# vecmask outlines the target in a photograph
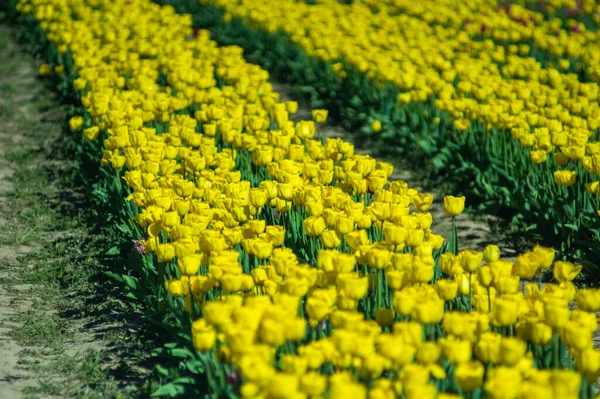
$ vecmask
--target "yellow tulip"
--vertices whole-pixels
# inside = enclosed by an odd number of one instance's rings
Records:
[[[300,376],[300,390],[305,394],[311,397],[319,397],[323,394],[327,387],[327,377],[317,372],[310,372]]]
[[[578,395],[582,377],[579,373],[573,370],[567,370],[555,369],[551,371],[550,384],[554,393],[554,397],[561,397],[565,398],[570,397],[577,397]]]
[[[84,128],[83,134],[88,140],[92,141],[96,139],[96,138],[99,134],[100,130],[98,126],[92,126],[92,127],[85,129]]]
[[[182,296],[186,294],[186,291],[184,285],[183,285],[181,280],[173,279],[172,279],[165,282],[165,287],[168,293],[173,296],[178,297]]]
[[[527,344],[523,341],[517,338],[511,337],[504,337],[501,342],[500,349],[500,360],[501,364],[509,367],[514,366],[522,359],[525,354],[527,350]]]
[[[431,299],[424,302],[417,302],[413,310],[414,315],[416,320],[423,324],[432,324],[439,323],[442,319],[444,311],[444,301],[440,299]]]
[[[306,234],[312,237],[318,237],[322,234],[326,227],[325,221],[322,217],[318,216],[311,216],[305,219],[303,224]]]
[[[600,289],[594,289],[589,288],[578,290],[576,294],[576,301],[579,308],[585,311],[591,312],[595,312],[600,310]]]
[[[531,327],[531,331],[530,333],[532,342],[537,345],[545,346],[550,343],[552,336],[552,328],[546,324],[539,322],[534,322]]]
[[[553,273],[556,280],[562,283],[567,282],[573,281],[582,270],[582,265],[574,265],[573,263],[561,261],[556,261],[553,268]]]
[[[557,300],[552,297],[550,297],[545,300],[543,310],[544,308],[544,320],[546,324],[555,329],[560,329],[564,327],[570,318],[571,313],[566,302],[562,300]]]
[[[381,121],[377,120],[376,120],[372,122],[370,126],[373,132],[377,133],[381,131],[382,130],[382,126]]]
[[[549,268],[552,264],[554,260],[555,256],[555,251],[553,248],[549,248],[536,245],[532,251],[537,257],[540,261],[540,267],[544,270]]]
[[[484,369],[483,364],[477,361],[471,361],[473,362],[463,363],[458,365],[455,370],[454,374],[458,385],[463,392],[471,392],[476,389],[482,386],[483,382]]]
[[[264,189],[258,188],[254,188],[250,190],[249,196],[249,200],[251,205],[256,208],[260,208],[264,206],[266,204],[267,200],[267,194]]]
[[[202,256],[201,254],[195,254],[193,255],[189,255],[182,257],[177,260],[179,270],[181,274],[189,276],[197,274],[200,267]]]
[[[579,350],[583,350],[593,346],[592,337],[592,333],[584,328],[583,329],[581,324],[575,321],[568,321],[563,328],[560,333],[562,339],[570,348]]]
[[[500,259],[501,253],[500,249],[497,245],[489,244],[491,245],[487,245],[483,253],[483,259],[488,263],[490,263],[496,261]]]
[[[416,351],[415,347],[404,342],[402,337],[386,333],[381,335],[379,339],[379,353],[390,360],[396,367],[401,367],[412,362],[415,356]]]
[[[459,253],[459,257],[461,266],[464,271],[468,273],[472,273],[476,271],[481,265],[483,258],[483,254],[479,252],[471,250],[464,250]]]
[[[387,267],[390,263],[391,258],[392,254],[388,251],[384,249],[377,248],[373,247],[367,254],[367,259],[368,265],[376,269],[383,269]]]
[[[208,325],[204,319],[198,319],[192,323],[192,341],[195,349],[201,352],[206,352],[213,348],[216,342],[216,338],[217,338],[215,329],[212,326]]]
[[[521,385],[522,379],[520,371],[518,369],[501,366],[490,370],[487,378],[484,384],[484,389],[491,399],[516,399],[521,391]]]
[[[463,212],[465,204],[465,197],[455,197],[450,195],[444,197],[444,210],[447,215],[453,217],[460,215]]]
[[[171,260],[175,257],[175,249],[173,245],[171,244],[159,244],[156,249],[156,253],[159,261],[163,262],[167,262]]]
[[[594,377],[600,370],[600,351],[594,348],[587,348],[575,356],[576,364],[578,370]],[[595,381],[597,378],[593,378],[591,382]]]
[[[420,193],[418,194],[412,198],[414,206],[420,211],[423,212],[427,211],[431,205],[433,201],[433,196],[430,194],[424,193]]]
[[[540,271],[542,259],[535,254],[537,253],[529,251],[517,257],[514,268],[517,275],[524,279],[531,279]]]
[[[458,290],[458,284],[455,280],[443,279],[439,279],[435,284],[436,290],[441,299],[445,301],[450,301],[456,298]]]
[[[69,127],[72,129],[70,130],[76,131],[80,130],[83,126],[84,121],[82,117],[80,116],[75,116],[69,119]]]
[[[475,353],[478,359],[480,359],[482,362],[495,364],[499,363],[500,359],[500,354],[502,337],[499,333],[493,332],[484,332],[480,337],[475,347]]]
[[[564,186],[570,186],[574,184],[576,180],[576,173],[575,171],[563,170],[559,170],[554,172],[553,177],[554,175],[554,180],[556,184]]]
[[[323,123],[327,120],[328,114],[328,110],[322,109],[315,109],[313,110],[312,111],[312,117],[315,123]]]
[[[404,244],[406,237],[408,233],[406,228],[389,223],[384,223],[384,238],[385,242],[391,244],[395,246]]]
[[[322,233],[320,237],[320,241],[324,248],[330,249],[338,247],[341,243],[341,239],[340,238],[335,231],[336,230],[331,230],[326,229]]]
[[[470,341],[462,340],[452,337],[439,338],[438,342],[442,348],[442,352],[447,360],[452,364],[456,365],[469,362],[472,356],[472,347]]]

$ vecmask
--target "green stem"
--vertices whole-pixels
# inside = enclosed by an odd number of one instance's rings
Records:
[[[455,221],[455,217],[452,217],[452,230],[450,240],[450,250],[454,255],[458,255],[459,250],[457,233],[457,229]]]
[[[470,272],[469,275],[469,311],[472,311],[472,272]]]
[[[553,332],[552,342],[553,360],[553,368],[560,368],[559,359],[559,340],[557,332]]]

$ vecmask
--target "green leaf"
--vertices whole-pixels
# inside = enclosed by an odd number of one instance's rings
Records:
[[[174,383],[179,384],[193,384],[197,381],[192,377],[183,377],[174,381]]]
[[[132,292],[128,292],[126,295],[127,298],[132,299],[136,301],[139,301],[140,298],[134,293]]]
[[[159,374],[165,377],[168,377],[169,375],[169,371],[163,367],[159,365],[156,365],[156,369]]]
[[[600,266],[592,262],[588,261],[584,259],[574,259],[574,262],[582,265],[584,269],[591,271],[596,271],[600,270]]]
[[[203,363],[201,361],[193,360],[194,361],[190,361],[186,362],[186,365],[189,371],[195,374],[202,374],[205,372],[205,368]]]
[[[121,232],[128,236],[131,236],[132,234],[131,229],[128,224],[121,224],[116,227],[121,231]]]
[[[352,97],[349,102],[352,107],[358,108],[362,106],[362,101],[360,97],[356,95]]]
[[[567,227],[574,231],[578,231],[578,226],[576,224],[570,223],[566,223],[562,226]]]
[[[184,393],[182,387],[178,387],[175,383],[170,383],[161,387],[152,394],[153,397],[164,396],[174,397],[180,393]]]
[[[546,350],[544,354],[544,368],[549,368],[552,363],[552,350]]]
[[[138,279],[134,277],[125,275],[123,275],[122,278],[128,287],[134,290],[137,290],[138,288]]]
[[[104,272],[104,274],[108,276],[110,278],[118,282],[122,283],[124,282],[123,277],[122,275],[112,272]]]
[[[119,247],[117,246],[113,246],[113,247],[109,249],[106,253],[106,255],[117,255],[121,252]]]
[[[563,208],[566,214],[569,219],[573,219],[575,216],[575,214],[573,208],[570,204],[566,204]]]
[[[193,356],[192,352],[187,349],[179,348],[174,348],[169,351],[170,354],[175,357],[186,358],[191,357]]]

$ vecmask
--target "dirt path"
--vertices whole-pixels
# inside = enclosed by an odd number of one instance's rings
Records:
[[[515,257],[515,250],[509,245],[503,245],[496,231],[498,223],[496,219],[490,216],[475,215],[465,212],[456,218],[457,227],[459,238],[460,249],[484,250],[485,246],[492,243],[500,245],[504,256],[509,259]],[[433,218],[432,228],[434,232],[448,238],[451,232],[451,219],[444,213],[443,204],[443,195],[437,190],[425,190],[434,196],[434,202],[429,210]],[[424,182],[419,180],[414,173],[395,165],[395,171],[389,180],[404,180],[412,187],[421,190],[425,186]],[[318,134],[325,138],[334,137],[339,137],[352,142],[352,136],[348,134],[339,126],[325,124],[319,128]],[[277,83],[273,83],[273,90],[281,94],[281,101],[294,100],[293,89],[290,85]],[[293,120],[302,120],[311,119],[311,112],[309,107],[300,107],[297,113],[293,115]],[[367,148],[363,148],[358,144],[354,142],[357,154],[366,154],[376,156]]]
[[[2,65],[0,88],[0,116],[3,121],[0,125],[0,208],[3,212],[0,221],[1,240],[0,245],[0,354],[0,398],[16,398],[23,397],[22,391],[34,383],[35,373],[19,367],[22,352],[25,348],[11,335],[18,323],[19,315],[26,313],[30,310],[33,302],[32,298],[18,294],[21,289],[26,290],[31,287],[14,284],[16,277],[14,268],[20,256],[26,255],[34,249],[29,241],[27,246],[17,238],[18,233],[11,237],[11,231],[17,231],[11,220],[5,217],[5,210],[10,210],[13,200],[10,195],[14,190],[14,183],[11,181],[14,173],[14,168],[7,154],[24,140],[24,132],[16,131],[16,115],[22,116],[28,111],[22,106],[31,100],[22,93],[28,93],[32,97],[39,94],[34,79],[36,72],[31,64],[14,61]],[[9,31],[4,28],[0,34],[3,39],[0,43],[0,51],[3,56],[15,54],[15,48],[8,39]]]
[[[61,106],[38,77],[38,64],[14,39],[16,31],[2,24],[0,15],[0,140],[0,399],[63,397],[100,398],[129,398],[148,397],[154,382],[150,369],[145,364],[151,351],[141,335],[140,309],[122,299],[119,287],[109,283],[103,273],[108,267],[103,262],[109,244],[103,235],[90,234],[90,228],[85,225],[86,209],[85,199],[72,178],[76,166],[69,158],[70,144],[62,133],[68,119],[67,107]]]

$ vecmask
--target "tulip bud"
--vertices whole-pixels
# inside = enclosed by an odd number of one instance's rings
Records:
[[[515,270],[517,275],[524,279],[529,279],[533,277],[537,274],[540,269],[541,264],[541,260],[535,253],[530,251],[518,256],[515,265]]]
[[[216,342],[216,332],[214,328],[206,323],[206,320],[202,319],[198,319],[192,323],[192,338],[193,344],[196,350],[200,352],[204,352],[208,351],[213,348]]]
[[[419,346],[416,358],[419,363],[425,365],[433,364],[437,363],[441,354],[441,348],[437,343],[428,341],[423,343]]]
[[[324,248],[329,249],[337,248],[341,243],[341,239],[340,238],[335,231],[336,230],[331,230],[326,229],[322,233],[320,237],[320,241]]]
[[[517,338],[509,337],[504,337],[501,342],[500,351],[500,360],[503,365],[509,366],[514,366],[524,357],[527,350],[527,343]]]
[[[486,247],[483,253],[483,257],[486,262],[489,263],[500,259],[501,253],[500,249],[498,246],[489,244],[491,245],[486,246]]]
[[[505,327],[510,326],[516,323],[519,313],[519,303],[515,300],[511,298],[505,298],[501,297],[497,299],[496,298],[494,311],[493,313],[492,324],[497,327]]]
[[[432,299],[422,302],[418,302],[415,306],[413,312],[415,319],[422,324],[426,325],[439,323],[442,320],[444,311],[444,301],[440,299]]]
[[[172,244],[159,244],[156,249],[156,253],[159,261],[163,262],[167,262],[171,260],[175,257],[175,250]]]
[[[377,120],[376,120],[372,122],[370,126],[373,131],[373,132],[377,133],[381,131],[382,127],[381,121]]]
[[[475,347],[475,353],[478,359],[485,363],[497,364],[500,360],[500,352],[502,337],[499,333],[489,331],[482,334],[479,339]]]
[[[450,196],[444,196],[444,210],[447,215],[453,217],[460,215],[463,212],[465,204],[465,196],[458,197]]]
[[[313,110],[312,111],[312,117],[315,123],[323,123],[327,120],[328,114],[328,110],[324,109],[315,109]]]
[[[482,286],[486,288],[490,286],[492,280],[491,267],[486,265],[478,269],[477,274],[479,282]]]
[[[535,322],[531,325],[531,329],[530,333],[532,342],[537,345],[544,346],[550,343],[552,336],[552,328],[546,324],[539,322]]]
[[[439,297],[445,301],[450,301],[456,298],[458,290],[458,282],[454,280],[440,279],[435,283],[435,287]]]
[[[555,329],[560,329],[566,325],[570,318],[570,311],[565,302],[560,300],[552,300],[550,296],[544,303],[544,316],[546,324]]]
[[[178,259],[177,264],[178,262],[178,268],[181,275],[185,275],[189,276],[197,274],[200,267],[202,256],[201,254],[195,254],[193,255],[188,255]]]
[[[379,325],[384,328],[386,327],[390,327],[394,322],[394,312],[392,309],[386,308],[380,308],[376,310],[375,317],[376,320]]]
[[[553,177],[556,184],[559,185],[566,186],[570,186],[574,184],[576,180],[576,173],[575,171],[563,170],[556,170],[558,171],[554,171]]]
[[[367,261],[369,266],[378,269],[382,269],[386,268],[389,264],[391,259],[392,254],[388,251],[384,249],[373,247],[367,254]]]
[[[459,257],[461,266],[465,272],[471,273],[476,271],[481,265],[483,257],[483,254],[476,251],[470,250],[465,250],[460,252]]]
[[[553,272],[555,279],[562,283],[573,281],[582,270],[582,266],[577,264],[577,266],[570,262],[558,261],[554,264]]]
[[[482,386],[483,382],[484,368],[480,362],[476,361],[460,364],[456,368],[454,374],[458,385],[463,392],[471,392],[478,388]]]

